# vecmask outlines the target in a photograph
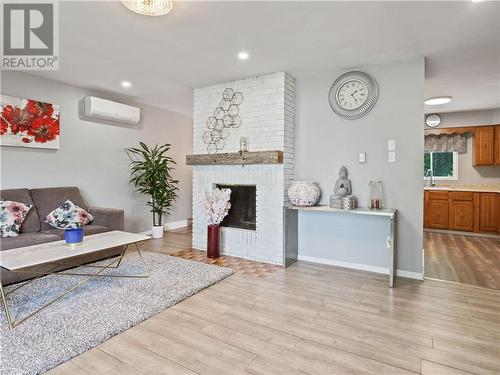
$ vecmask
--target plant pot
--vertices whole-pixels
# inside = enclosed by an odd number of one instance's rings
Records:
[[[163,225],[159,225],[157,226],[153,226],[152,229],[152,238],[155,239],[163,238],[164,234],[164,229]]]
[[[83,240],[84,233],[84,229],[82,228],[69,228],[64,231],[64,238],[66,242],[66,244],[74,244],[81,243]]]
[[[207,258],[219,258],[220,256],[220,225],[216,225],[212,224],[208,225],[207,248]]]

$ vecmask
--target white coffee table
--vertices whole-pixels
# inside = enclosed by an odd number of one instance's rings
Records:
[[[149,271],[139,248],[138,243],[149,240],[150,237],[142,235],[120,231],[113,231],[93,235],[85,236],[83,243],[76,245],[69,245],[62,241],[53,242],[13,249],[0,252],[0,266],[11,272],[39,275],[34,279],[30,280],[12,290],[5,292],[0,279],[0,292],[5,309],[5,313],[10,330],[50,305],[94,278],[99,277],[142,278],[149,278]],[[86,276],[86,278],[42,306],[28,315],[16,321],[12,318],[6,297],[38,278],[55,273],[60,276]],[[83,265],[73,258],[83,255],[100,252],[116,247],[123,247],[121,254],[113,259],[107,265],[86,265],[84,266],[99,269],[94,273],[79,273],[68,270],[41,272],[33,271],[32,267],[53,265],[52,271],[63,266],[75,267]],[[139,256],[144,273],[136,275],[125,275],[103,274],[105,270],[119,267],[122,260],[130,245],[133,245]]]

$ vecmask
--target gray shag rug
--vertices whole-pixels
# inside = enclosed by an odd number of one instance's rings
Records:
[[[225,278],[235,272],[230,269],[177,258],[166,255],[142,252],[148,266],[151,276],[145,279],[130,279],[103,277],[94,279],[21,324],[12,331],[8,330],[3,307],[0,312],[0,338],[1,374],[37,374],[48,370],[95,346]],[[53,298],[59,293],[84,279],[76,276],[47,276],[37,280],[13,293],[13,299],[9,301],[11,312],[16,320]],[[123,259],[120,269],[104,272],[141,274],[142,270],[137,253],[130,253]],[[96,268],[81,267],[75,270],[96,272]],[[95,264],[106,264],[107,260]],[[13,287],[6,287],[7,292]]]

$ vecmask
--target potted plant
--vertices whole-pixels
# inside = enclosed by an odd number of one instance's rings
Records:
[[[204,205],[206,209],[208,221],[207,252],[207,258],[218,258],[220,255],[220,224],[228,213],[231,206],[229,201],[230,199],[231,189],[223,189],[215,188],[211,195],[207,194],[205,196]]]
[[[151,207],[153,219],[152,238],[162,238],[164,233],[164,229],[162,221],[163,215],[168,213],[177,197],[178,187],[178,181],[173,178],[171,174],[175,161],[170,157],[166,155],[170,148],[171,144],[165,144],[160,146],[148,147],[144,142],[139,142],[140,148],[128,148],[127,150],[132,160],[130,164],[131,172],[131,177],[129,183],[133,184],[137,191],[150,197],[146,204]]]

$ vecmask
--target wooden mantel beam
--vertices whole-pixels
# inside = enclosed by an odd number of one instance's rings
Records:
[[[274,150],[272,151],[244,152],[212,154],[208,154],[186,155],[186,165],[237,165],[260,164],[283,164],[283,151]]]

